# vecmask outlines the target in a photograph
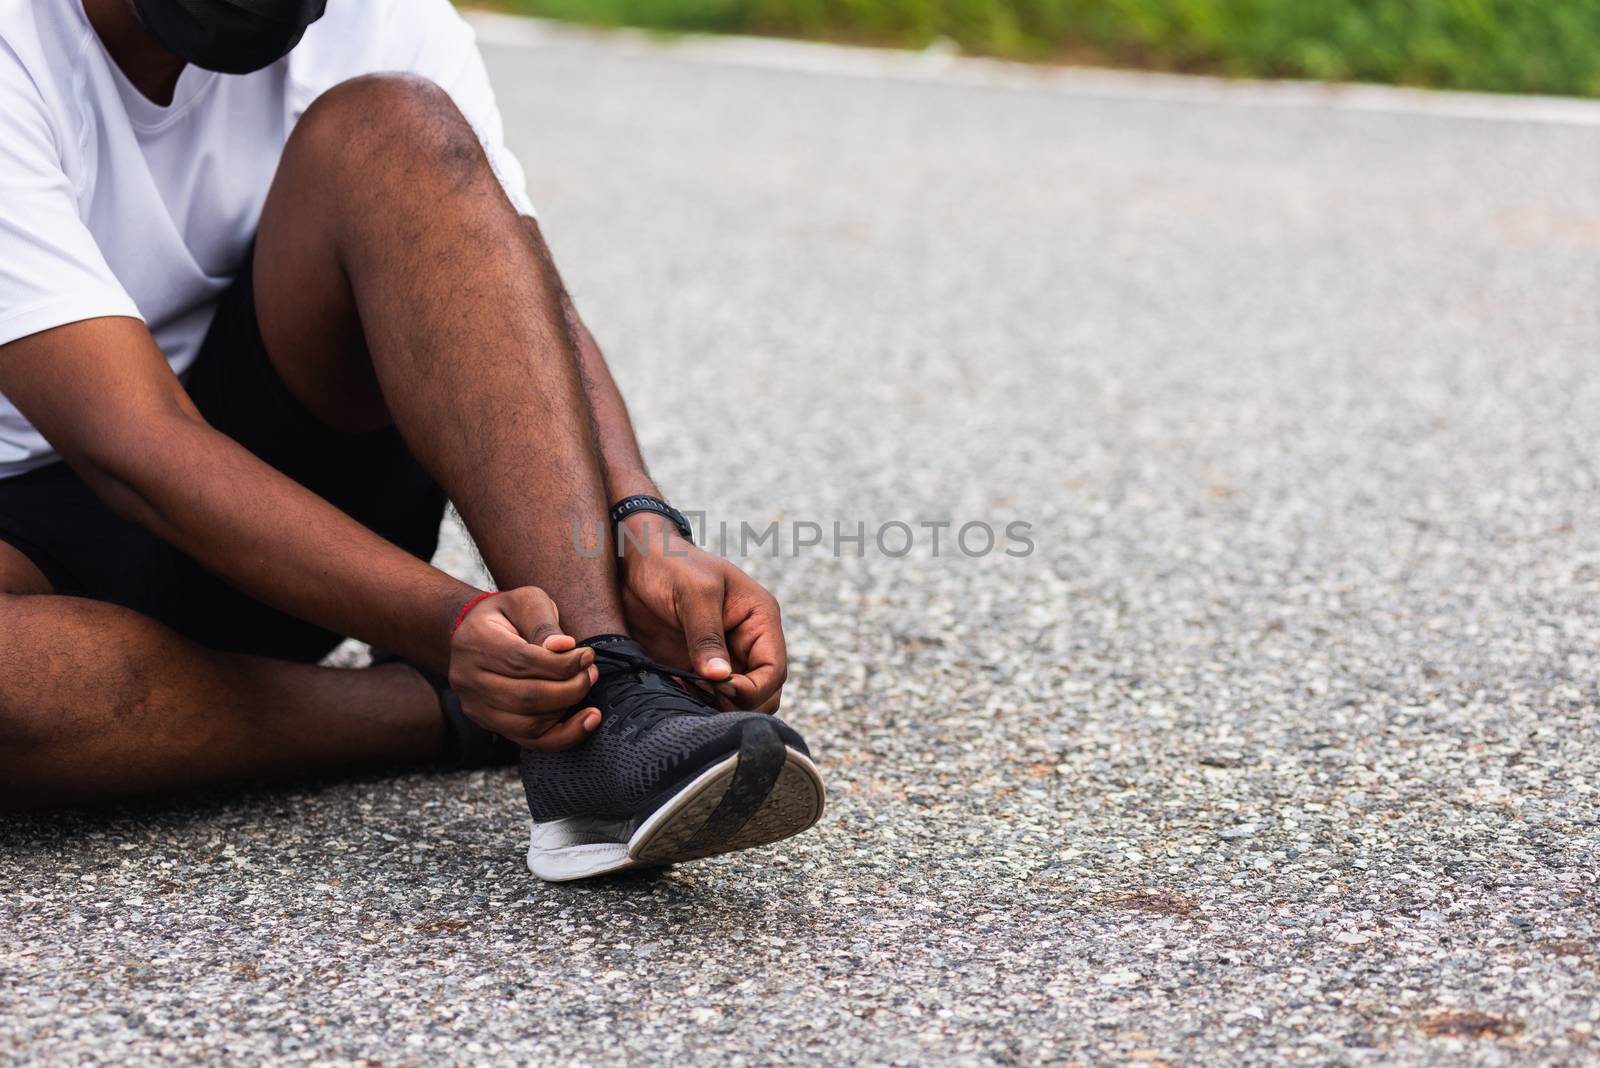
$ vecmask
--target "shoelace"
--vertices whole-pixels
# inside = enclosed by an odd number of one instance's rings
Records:
[[[670,714],[704,714],[715,711],[715,692],[706,687],[692,685],[686,688],[672,686],[650,687],[640,686],[626,688],[608,701],[614,719],[631,720],[636,729],[642,729]],[[601,674],[597,687],[611,687],[632,677],[642,683],[648,674],[674,678],[689,684],[699,683],[710,684],[716,681],[696,673],[662,664],[648,657],[603,646],[593,648]]]

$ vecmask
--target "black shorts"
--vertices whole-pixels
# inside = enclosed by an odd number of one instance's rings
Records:
[[[56,593],[110,602],[144,613],[207,647],[310,662],[321,659],[340,643],[342,636],[289,616],[247,597],[159,538],[111,512],[64,463],[57,463],[0,482],[0,539],[25,554],[47,577]],[[269,464],[390,541],[425,560],[434,555],[446,497],[413,458],[395,429],[352,435],[329,429],[296,401],[273,368],[260,337],[248,256],[246,267],[224,296],[185,387],[206,421]]]

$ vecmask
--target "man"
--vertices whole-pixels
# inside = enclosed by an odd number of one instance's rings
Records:
[[[528,866],[542,878],[572,878],[755,846],[802,831],[820,816],[823,790],[801,737],[774,717],[787,668],[777,602],[734,566],[701,550],[647,475],[621,398],[597,346],[564,293],[523,190],[470,30],[442,0],[309,0],[0,0],[0,803],[35,805],[377,762],[519,763],[534,823]],[[478,591],[429,565],[447,497],[458,508],[501,592]],[[365,671],[316,666],[344,635],[390,652]],[[578,551],[583,530],[606,551]]]

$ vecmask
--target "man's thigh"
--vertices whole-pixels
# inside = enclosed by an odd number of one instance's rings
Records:
[[[494,183],[475,133],[446,92],[430,82],[409,75],[381,74],[354,78],[323,93],[299,120],[283,151],[260,217],[253,263],[257,313],[267,352],[290,393],[325,425],[345,431],[373,430],[392,422],[368,348],[369,330],[362,326],[363,304],[351,277],[371,277],[347,260],[350,233],[389,235],[382,267],[437,278],[440,300],[452,295],[457,282],[446,266],[412,256],[406,236],[424,223],[373,192],[431,169],[475,166]],[[495,255],[492,241],[483,254]]]

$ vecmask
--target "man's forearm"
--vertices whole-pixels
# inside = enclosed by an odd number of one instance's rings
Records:
[[[113,508],[152,531],[256,599],[331,630],[377,644],[441,671],[448,666],[450,625],[462,605],[477,591],[385,540],[197,419],[175,418],[149,437],[161,443],[145,457],[137,448],[114,460],[80,458],[80,471]]]

